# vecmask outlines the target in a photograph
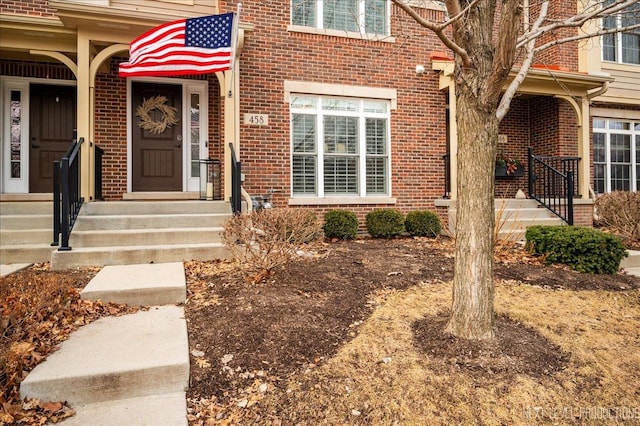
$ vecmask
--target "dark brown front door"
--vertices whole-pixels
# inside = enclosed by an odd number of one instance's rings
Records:
[[[147,83],[134,83],[132,85],[132,100],[133,104],[132,113],[132,191],[182,191],[182,87],[178,85]]]
[[[30,86],[30,122],[29,136],[30,140],[29,169],[29,193],[45,193],[53,191],[53,161],[61,159],[67,150],[72,141],[73,131],[76,126],[76,88],[71,86],[60,86],[34,84]]]

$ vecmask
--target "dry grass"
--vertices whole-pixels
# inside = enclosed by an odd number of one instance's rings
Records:
[[[568,368],[552,376],[540,378],[518,375],[511,382],[475,379],[452,364],[450,371],[443,374],[430,367],[431,359],[417,350],[413,341],[412,323],[428,315],[434,315],[450,307],[450,285],[443,283],[423,284],[404,291],[380,294],[373,303],[378,305],[372,316],[360,326],[358,336],[342,348],[335,357],[319,368],[291,378],[286,392],[273,394],[261,403],[277,418],[286,399],[286,412],[296,414],[286,420],[301,424],[401,424],[405,425],[494,424],[591,424],[603,416],[614,417],[606,423],[640,424],[640,336],[640,291],[621,292],[589,291],[580,292],[549,290],[513,282],[499,282],[496,289],[497,311],[533,328],[571,355]],[[602,412],[598,407],[621,407],[619,411]]]

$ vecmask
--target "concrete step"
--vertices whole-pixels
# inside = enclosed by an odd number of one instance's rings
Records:
[[[62,343],[59,350],[51,354],[27,376],[20,386],[20,398],[36,398],[46,401],[67,401],[72,407],[103,402],[161,394],[180,393],[187,390],[189,375],[189,363],[187,331],[183,307],[163,306],[125,316],[103,318],[74,332],[67,341]]]
[[[52,215],[53,209],[53,201],[4,201],[0,203],[0,215]]]
[[[192,244],[161,245],[121,246],[91,247],[72,247],[72,251],[54,251],[51,256],[51,269],[56,270],[70,269],[79,267],[157,263],[196,260],[224,259],[229,257],[228,249],[221,243],[206,243]]]
[[[74,407],[76,414],[72,417],[62,422],[63,426],[120,426],[125,425],[148,426],[187,426],[188,422],[186,415],[186,392],[175,392],[141,397],[103,402]]]
[[[109,215],[146,215],[158,213],[165,214],[231,214],[230,203],[222,201],[165,201],[161,202],[147,201],[111,201],[107,202],[99,202],[85,203],[82,208],[82,213],[89,216],[94,215],[100,216]]]
[[[188,244],[221,242],[222,239],[221,234],[225,229],[221,227],[200,228],[176,228],[109,230],[81,231],[74,230],[71,235],[69,244],[73,247],[89,247],[114,246],[168,244]]]
[[[624,268],[640,268],[640,251],[638,250],[628,250],[628,252],[629,256],[621,260],[621,267]]]
[[[132,305],[163,305],[184,303],[186,299],[186,282],[183,264],[179,262],[167,263],[137,265],[139,264],[129,265],[106,266],[94,277],[81,293],[82,299],[95,300],[101,300],[105,302],[122,303]]]
[[[640,277],[640,267],[631,267],[629,268],[624,268],[624,270],[627,274],[635,276]]]
[[[30,263],[49,262],[51,257],[51,253],[57,249],[49,244],[23,244],[19,245],[4,245],[0,246],[0,263],[4,264],[25,263]]]
[[[83,215],[79,216],[74,226],[74,231],[133,229],[178,228],[189,228],[187,227],[199,228],[222,227],[231,215],[221,213],[203,214],[162,214],[126,215]]]
[[[7,230],[45,229],[53,229],[53,219],[52,215],[40,214],[42,215],[0,215],[0,228]]]
[[[53,233],[51,228],[45,229],[13,229],[9,230],[5,229],[0,229],[0,244],[3,245],[30,244],[45,243],[53,241]]]

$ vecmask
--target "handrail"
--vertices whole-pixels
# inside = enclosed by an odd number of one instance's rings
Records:
[[[580,159],[576,157],[556,157],[534,156],[532,147],[528,147],[528,182],[529,196],[536,200],[542,205],[569,225],[573,225],[574,221],[573,201],[575,190],[574,172]],[[563,171],[558,170],[557,165],[562,165]]]
[[[242,177],[241,166],[241,162],[237,160],[235,150],[233,144],[229,143],[230,150],[231,154],[231,173],[232,177],[231,190],[231,197],[230,201],[233,214],[237,215],[241,213],[242,207],[242,192],[241,183]]]
[[[71,250],[69,243],[69,237],[84,200],[81,196],[81,153],[80,148],[84,141],[84,137],[77,140],[74,139],[62,159],[54,161],[53,205],[54,217],[53,229],[54,236],[54,240],[51,245],[56,246],[60,245],[58,251],[67,251]]]

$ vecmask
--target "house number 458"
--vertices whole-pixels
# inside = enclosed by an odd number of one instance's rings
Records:
[[[244,114],[244,123],[245,125],[264,126],[268,125],[268,115],[264,114],[252,114],[248,113],[250,114]]]

